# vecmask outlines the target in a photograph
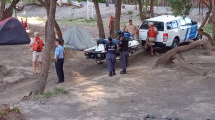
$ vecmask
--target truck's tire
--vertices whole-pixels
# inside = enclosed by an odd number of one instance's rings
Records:
[[[195,39],[194,37],[194,41],[199,40],[203,39],[202,38],[202,35],[198,34],[197,35]]]
[[[175,48],[179,46],[179,41],[176,37],[173,41],[171,48],[170,46],[171,49]]]

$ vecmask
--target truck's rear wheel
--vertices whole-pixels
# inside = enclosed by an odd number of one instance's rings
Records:
[[[175,38],[172,44],[171,49],[173,49],[179,46],[179,40],[176,38]]]

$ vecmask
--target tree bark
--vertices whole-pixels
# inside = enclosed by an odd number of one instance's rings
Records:
[[[150,8],[150,12],[152,16],[150,17],[153,17],[154,9],[154,0],[151,0]]]
[[[59,38],[62,42],[63,41],[61,44],[62,45],[64,45],[64,42],[62,34],[62,32],[59,25],[58,24],[56,20],[54,20],[55,28],[56,33],[58,37],[58,40]],[[46,0],[45,2],[42,0],[38,0],[42,6],[44,6],[46,10],[48,16],[49,12],[49,7],[51,7],[47,4],[50,4],[49,1]]]
[[[43,93],[45,89],[46,84],[48,76],[48,74],[50,63],[50,55],[53,45],[53,39],[55,39],[54,31],[55,21],[54,23],[55,18],[56,6],[56,1],[54,0],[50,0],[50,9],[48,10],[49,12],[48,19],[46,23],[46,30],[45,39],[46,39],[43,56],[43,62],[42,71],[40,73],[34,88],[33,91],[33,95],[42,94],[43,94]]]
[[[3,8],[5,8],[5,0],[1,0],[1,3],[3,3],[1,6],[1,11],[0,15],[1,13],[0,21],[1,21],[7,18],[12,16],[13,12],[13,8],[14,9],[16,5],[20,0],[13,0],[10,6],[9,7],[3,10]]]
[[[214,1],[213,5],[214,3],[213,7],[212,20],[213,30],[213,34],[212,37],[214,42],[215,40],[215,0]]]
[[[99,30],[99,37],[101,38],[105,38],[105,35],[103,23],[101,15],[99,6],[97,0],[93,0],[95,7],[95,9],[97,17],[97,26]]]
[[[0,21],[4,20],[4,16],[5,4],[5,0],[1,0],[1,4],[0,13]]]
[[[114,27],[114,31],[120,30],[120,24],[121,10],[122,0],[117,0],[116,6],[115,17]],[[114,35],[114,38],[118,37],[117,36],[116,32]]]
[[[144,17],[142,9],[142,4],[141,0],[138,0],[139,4],[139,12],[141,20],[142,21],[144,21]]]

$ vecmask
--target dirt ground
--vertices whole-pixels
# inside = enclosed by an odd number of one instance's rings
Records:
[[[65,83],[58,85],[54,84],[57,80],[54,64],[54,62],[51,63],[46,90],[52,89],[56,86],[64,87],[68,92],[68,94],[63,94],[53,97],[34,101],[32,100],[25,101],[18,104],[26,120],[139,120],[137,119],[143,120],[144,115],[148,113],[154,115],[157,120],[161,120],[163,115],[167,115],[171,117],[178,117],[184,120],[207,120],[205,119],[215,120],[215,66],[215,55],[205,56],[202,48],[198,48],[182,54],[186,60],[192,64],[200,68],[211,72],[206,76],[197,75],[176,63],[165,67],[160,67],[152,71],[152,67],[157,59],[157,56],[150,56],[150,52],[144,51],[129,58],[128,75],[120,75],[119,72],[121,70],[119,60],[116,65],[118,74],[113,77],[108,77],[107,64],[98,64],[93,60],[85,58],[83,51],[76,51],[70,50],[68,54],[72,57],[66,58],[64,66],[65,78]],[[0,47],[0,57],[1,61],[0,66],[1,71],[9,70],[8,74],[4,76],[0,73],[0,104],[8,104],[13,105],[20,101],[23,96],[27,95],[36,81],[37,76],[33,74],[32,63],[32,52],[28,47],[28,45],[18,45],[10,46],[6,45]],[[44,24],[35,24],[31,25],[33,31],[38,30],[44,31]],[[155,51],[159,53],[165,53],[166,49],[156,49]],[[92,33],[92,29],[96,29],[96,25],[90,29],[87,25],[86,30]],[[65,29],[70,26],[60,24],[61,28]],[[44,38],[44,33],[40,35]],[[95,31],[93,36],[96,36]]]

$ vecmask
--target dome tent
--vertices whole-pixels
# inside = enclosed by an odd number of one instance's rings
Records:
[[[82,50],[90,48],[96,46],[96,42],[94,38],[87,32],[83,29],[80,28],[76,26],[73,26],[73,27],[66,31],[63,35],[64,43],[64,47],[66,47],[70,49],[77,50]]]
[[[15,19],[17,18],[9,17],[11,18],[8,18],[0,22],[0,45],[8,45],[25,44],[29,44],[30,42],[30,38],[25,29],[19,20]]]

